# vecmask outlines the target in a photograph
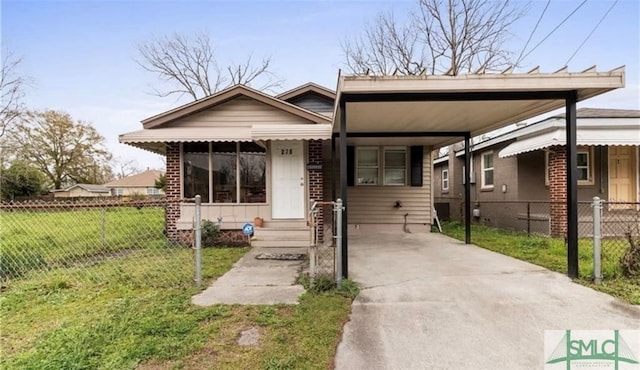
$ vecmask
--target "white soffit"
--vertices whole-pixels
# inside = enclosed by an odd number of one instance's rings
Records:
[[[635,127],[630,127],[613,129],[609,127],[595,128],[580,128],[577,132],[577,145],[584,146],[640,146],[640,126]],[[503,158],[520,154],[526,152],[543,149],[557,145],[562,146],[566,145],[566,132],[564,128],[558,128],[558,129],[537,135],[519,139],[506,147],[499,152],[499,157]]]

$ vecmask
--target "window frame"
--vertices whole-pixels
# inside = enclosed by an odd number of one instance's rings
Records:
[[[407,179],[408,181],[407,171],[409,163],[407,156],[408,156],[408,151],[406,146],[386,146],[382,148],[382,163],[383,161],[382,170],[382,186],[407,186]],[[404,179],[403,183],[387,183],[387,179],[386,174],[387,171],[386,156],[387,151],[400,151],[400,150],[404,152],[404,164],[403,168],[404,174]],[[401,168],[398,166],[389,168],[389,170],[398,170]]]
[[[587,180],[582,180],[578,179],[576,183],[580,186],[594,185],[595,181],[594,166],[594,146],[579,146],[576,153],[577,155],[582,154],[587,154]],[[550,186],[549,165],[549,151],[545,149],[545,186]]]
[[[214,163],[213,142],[209,141],[208,144],[208,153],[207,160],[208,166],[207,170],[208,176],[208,186],[209,198],[207,202],[202,202],[205,204],[209,204],[223,206],[248,205],[269,205],[268,197],[265,196],[264,202],[253,202],[255,203],[240,202],[241,198],[242,184],[240,166],[240,159],[241,155],[240,146],[241,142],[233,142],[235,146],[235,160],[236,158],[235,174],[236,202],[215,202],[215,192],[213,171]],[[180,188],[182,197],[186,198],[184,186],[184,164],[184,143],[180,143]],[[269,172],[268,168],[270,164],[269,158],[270,154],[270,146],[267,146],[264,151],[265,169],[266,173]],[[269,189],[269,182],[265,177],[265,192],[268,193]]]
[[[380,186],[380,151],[380,146],[356,146],[355,151],[355,185],[358,186]],[[376,166],[360,166],[360,152],[364,150],[374,150],[375,148],[376,154]],[[360,182],[361,177],[358,177],[360,168],[367,169],[376,169],[375,183]]]
[[[493,155],[493,150],[481,153],[481,189],[485,189],[487,190],[494,189],[495,185],[495,165]],[[486,184],[486,172],[492,171],[492,184]],[[492,167],[485,167],[485,157],[491,156],[492,162]]]
[[[441,174],[441,186],[442,192],[448,192],[449,190],[449,170],[447,169],[442,169]],[[446,186],[445,184],[446,181]],[[446,177],[445,175],[446,173]]]

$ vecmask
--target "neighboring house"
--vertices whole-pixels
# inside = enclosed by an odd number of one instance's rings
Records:
[[[540,201],[565,202],[566,187],[565,145],[566,137],[563,114],[532,124],[519,127],[512,131],[475,144],[471,148],[471,197],[473,202],[514,201]],[[613,202],[640,202],[640,110],[629,110],[582,108],[577,110],[577,145],[578,201],[591,201],[594,196]],[[444,207],[442,213],[450,212],[452,218],[460,218],[463,188],[464,148],[452,146],[447,156],[434,160],[434,195],[438,207]],[[535,211],[538,217],[549,218],[549,208],[545,211]],[[561,234],[561,228],[554,230],[553,220],[550,225],[552,234]],[[484,219],[482,203],[479,208],[480,218]],[[502,217],[507,218],[515,216],[504,213]],[[539,205],[532,206],[541,209]]]
[[[163,171],[155,170],[148,170],[137,174],[129,176],[104,184],[105,187],[108,188],[112,196],[164,196],[164,191],[155,187],[155,183],[164,173]]]
[[[120,142],[164,155],[166,159],[167,194],[166,221],[167,235],[171,238],[189,237],[192,231],[195,207],[187,199],[199,194],[202,198],[202,218],[220,222],[221,229],[238,230],[256,217],[264,218],[266,227],[255,230],[258,239],[276,229],[285,237],[276,241],[278,246],[292,246],[293,229],[300,246],[309,245],[307,218],[313,201],[344,199],[346,215],[342,235],[346,265],[348,232],[359,229],[428,231],[432,222],[433,208],[431,151],[437,148],[563,107],[574,108],[577,102],[623,86],[624,67],[603,73],[592,69],[570,74],[564,69],[547,75],[534,70],[527,74],[514,75],[510,73],[451,76],[338,76],[337,93],[314,84],[307,84],[277,96],[272,96],[241,85],[234,86],[207,97],[143,120],[142,130],[119,135]],[[331,224],[328,209],[319,212],[320,234]],[[573,232],[569,237],[569,244],[577,246]],[[575,117],[567,117],[565,124],[569,126]],[[468,227],[465,242],[471,242]],[[348,275],[345,264],[341,273]]]
[[[70,198],[93,197],[103,197],[111,195],[109,189],[102,185],[88,184],[76,184],[64,189],[60,189],[51,191],[55,199],[56,198]]]

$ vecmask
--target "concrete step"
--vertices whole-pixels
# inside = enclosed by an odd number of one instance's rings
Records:
[[[264,222],[264,228],[304,228],[308,227],[306,220],[270,220]]]
[[[286,254],[290,253],[295,254],[303,254],[308,255],[308,247],[254,247],[251,253],[257,254],[261,253],[282,254]]]
[[[310,243],[308,239],[306,240],[268,240],[252,239],[251,243],[252,247],[269,248],[273,248],[286,247],[288,248],[295,247],[307,249]]]
[[[295,228],[292,227],[288,228],[256,228],[254,231],[254,239],[259,240],[309,240],[310,236],[310,230],[307,228]]]

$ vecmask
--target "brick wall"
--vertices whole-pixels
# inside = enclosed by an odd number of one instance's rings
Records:
[[[318,169],[309,169],[308,173],[309,185],[309,196],[311,200],[322,201],[323,199],[323,181],[322,158],[323,148],[321,140],[310,140],[308,143],[308,164],[312,166],[319,166]],[[323,241],[324,207],[319,207],[318,210],[317,221],[320,226],[318,229],[318,240],[320,244]]]
[[[171,201],[167,205],[165,209],[165,225],[167,236],[170,240],[181,242],[185,235],[181,235],[176,228],[177,221],[180,216],[180,207],[178,201],[181,197],[180,186],[180,148],[179,143],[167,143],[166,148],[166,198]]]
[[[562,146],[554,146],[549,149],[549,191],[551,204],[550,205],[550,230],[551,236],[565,236],[567,231],[567,212],[566,203],[567,197],[566,190],[567,178],[566,157],[567,159],[566,147]]]

